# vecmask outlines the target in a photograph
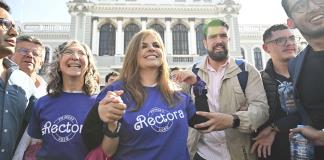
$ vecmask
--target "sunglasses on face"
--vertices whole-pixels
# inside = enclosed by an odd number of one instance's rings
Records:
[[[10,20],[4,18],[0,18],[0,24],[4,31],[8,31],[12,29],[13,27],[17,32],[18,30],[18,29],[16,25]]]

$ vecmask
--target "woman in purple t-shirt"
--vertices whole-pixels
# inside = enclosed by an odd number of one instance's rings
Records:
[[[48,77],[49,81],[47,89],[48,95],[45,96],[39,99],[34,107],[31,119],[29,123],[28,133],[31,137],[43,140],[42,141],[42,146],[36,155],[37,159],[79,160],[84,159],[88,151],[83,141],[81,134],[83,123],[92,106],[95,104],[96,94],[98,90],[98,86],[96,79],[97,72],[92,54],[88,46],[75,40],[70,40],[58,46],[58,47],[54,53],[54,59],[51,64]]]
[[[169,79],[169,68],[167,63],[165,50],[162,39],[156,31],[150,30],[144,30],[134,35],[127,48],[123,66],[119,79],[101,91],[97,98],[98,105],[91,110],[86,120],[82,134],[87,145],[91,148],[101,145],[102,149],[115,160],[126,159],[138,160],[151,159],[170,159],[189,160],[189,154],[186,146],[188,131],[188,122],[195,112],[195,108],[190,96],[180,91],[176,84]]]

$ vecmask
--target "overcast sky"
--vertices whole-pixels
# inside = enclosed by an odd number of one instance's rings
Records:
[[[70,22],[70,17],[66,4],[69,0],[6,0],[10,6],[12,11],[11,11],[13,16],[16,21],[29,22]],[[285,23],[287,18],[281,6],[281,0],[234,0],[241,4],[241,8],[239,16],[239,24],[266,24]]]

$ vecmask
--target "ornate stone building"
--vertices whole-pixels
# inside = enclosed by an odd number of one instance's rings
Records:
[[[132,36],[137,32],[144,29],[151,28],[157,31],[161,35],[166,47],[168,61],[171,67],[177,66],[185,68],[202,58],[207,53],[202,43],[203,37],[203,24],[215,18],[221,19],[227,22],[230,26],[229,35],[231,37],[229,46],[231,55],[237,57],[242,57],[254,65],[261,70],[268,59],[267,55],[262,53],[262,35],[264,31],[270,25],[239,25],[238,22],[239,11],[241,6],[232,0],[70,0],[67,4],[71,19],[71,24],[55,23],[27,23],[21,24],[24,32],[41,38],[48,47],[50,51],[59,44],[68,39],[77,39],[89,45],[94,55],[96,55],[97,63],[102,79],[107,72],[114,69],[117,70],[121,68],[124,55],[124,51]]]

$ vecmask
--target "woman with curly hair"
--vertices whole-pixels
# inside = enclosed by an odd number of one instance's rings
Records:
[[[122,70],[119,79],[101,91],[97,98],[98,102],[96,106],[90,111],[85,123],[84,128],[82,132],[85,142],[90,149],[100,146],[107,155],[112,156],[113,160],[129,159],[136,160],[169,159],[189,160],[189,155],[187,147],[188,123],[191,118],[195,113],[195,108],[191,98],[188,94],[182,93],[169,78],[169,68],[167,63],[165,50],[162,39],[156,31],[150,30],[144,30],[134,35],[127,48]]]
[[[92,54],[88,46],[75,40],[70,40],[59,45],[54,54],[54,59],[52,63],[49,67],[49,83],[47,87],[48,95],[45,96],[39,99],[34,107],[31,119],[29,123],[28,133],[31,137],[41,139],[42,141],[42,147],[36,154],[37,159],[79,160],[84,159],[88,151],[81,137],[81,132],[84,120],[93,105],[95,104],[96,94],[98,90],[98,86],[96,79],[97,72]]]

